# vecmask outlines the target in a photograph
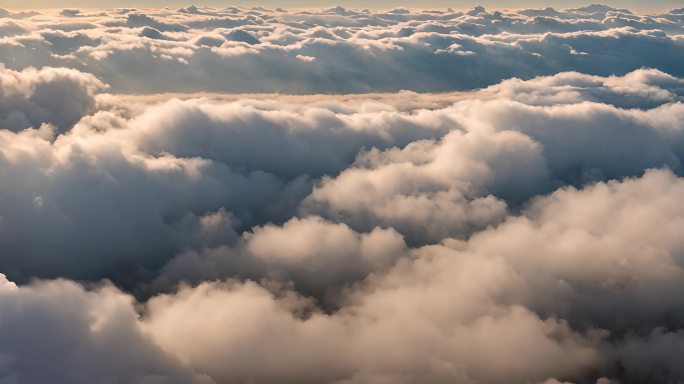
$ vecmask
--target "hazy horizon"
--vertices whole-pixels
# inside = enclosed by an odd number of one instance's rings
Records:
[[[592,4],[603,4],[618,8],[626,8],[642,11],[660,11],[684,6],[681,0],[657,0],[646,2],[635,0],[580,1],[576,0],[563,1],[519,0],[506,1],[502,0],[478,1],[469,1],[429,0],[417,2],[413,0],[362,1],[362,0],[331,1],[271,0],[261,0],[232,2],[220,0],[207,0],[194,2],[182,0],[36,0],[1,0],[0,8],[21,10],[34,9],[83,8],[110,8],[133,7],[147,8],[152,7],[183,7],[191,5],[213,7],[242,6],[250,7],[259,6],[278,8],[293,8],[308,9],[335,6],[340,6],[357,9],[389,9],[395,7],[405,7],[417,9],[438,8],[466,9],[481,5],[489,8],[497,9],[543,8],[550,7],[561,9],[580,7]]]

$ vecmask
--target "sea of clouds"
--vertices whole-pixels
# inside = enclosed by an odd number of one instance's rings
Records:
[[[343,9],[296,11],[238,8],[74,10],[16,13],[0,10],[0,268],[0,384],[86,383],[469,384],[586,384],[675,383],[684,380],[684,62],[684,8],[653,16],[594,5],[570,10],[394,10],[386,12]]]

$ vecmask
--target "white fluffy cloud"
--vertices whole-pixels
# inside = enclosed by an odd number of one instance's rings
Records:
[[[228,8],[62,11],[18,14],[0,11],[0,57],[8,58],[0,69],[0,383],[328,383],[332,384],[423,383],[617,383],[676,382],[684,379],[677,352],[684,350],[684,240],[684,124],[684,42],[682,10],[651,16],[595,5],[566,11],[547,9],[489,12],[480,7],[467,11],[357,11],[340,8],[305,11]]]
[[[404,147],[382,151],[375,149],[361,154],[353,166],[334,177],[322,179],[304,203],[304,210],[347,222],[355,228],[368,228],[374,225],[387,225],[396,228],[414,242],[437,241],[445,237],[461,235],[497,222],[505,216],[507,203],[514,208],[538,194],[549,192],[561,185],[581,185],[588,182],[637,175],[650,167],[668,167],[681,173],[682,128],[680,124],[684,110],[681,103],[669,103],[646,110],[627,110],[606,104],[575,100],[584,93],[594,94],[591,98],[604,97],[612,101],[615,88],[582,84],[587,80],[580,77],[571,82],[568,73],[553,79],[538,79],[526,83],[506,82],[485,92],[484,100],[463,100],[435,113],[451,116],[456,128],[440,139],[416,141]],[[508,100],[508,89],[515,86],[533,88],[541,91],[515,92],[518,101]],[[553,93],[545,84],[555,81],[568,83]],[[602,79],[617,82],[642,76],[637,71],[619,79]],[[546,105],[548,99],[566,99],[558,104]],[[654,91],[648,99],[657,100],[660,96]],[[495,95],[493,100],[487,100],[490,91]],[[584,85],[584,90],[572,90]]]
[[[304,218],[293,218],[281,226],[269,225],[257,227],[243,235],[232,247],[224,246],[183,253],[172,260],[161,270],[160,275],[150,286],[151,292],[158,292],[182,281],[198,283],[204,280],[214,280],[237,275],[253,279],[268,279],[282,283],[294,282],[294,287],[299,291],[322,299],[325,305],[333,305],[342,286],[362,280],[371,273],[385,271],[408,251],[402,236],[394,230],[377,227],[367,233],[357,233],[344,224],[326,221],[319,217],[311,216]]]
[[[604,375],[621,377],[630,382],[655,377],[678,377],[677,359],[643,359],[666,348],[681,348],[679,333],[659,328],[666,320],[671,328],[681,326],[683,319],[677,293],[682,291],[684,272],[678,259],[683,248],[679,235],[684,217],[678,203],[684,194],[684,183],[669,171],[650,171],[642,178],[593,185],[582,190],[565,189],[537,200],[524,214],[466,240],[447,240],[442,244],[413,249],[394,267],[344,291],[338,310],[324,314],[311,300],[277,284],[232,281],[180,288],[179,292],[157,296],[144,305],[142,320],[137,320],[130,299],[109,286],[90,292],[65,281],[19,287],[5,281],[0,301],[5,309],[2,333],[24,338],[34,321],[50,321],[50,327],[65,327],[61,334],[82,338],[81,343],[95,349],[106,335],[127,343],[143,343],[135,350],[150,350],[144,359],[131,363],[111,348],[103,359],[109,364],[96,372],[103,377],[119,374],[110,365],[122,364],[130,375],[136,368],[161,375],[194,375],[196,380],[208,376],[216,382],[254,381],[261,382],[467,382],[500,383],[515,381],[541,382],[547,379],[589,381]],[[281,229],[259,228],[251,237],[251,251],[275,258],[306,258],[309,250],[296,251],[297,239],[321,224],[319,220],[292,221]],[[2,345],[8,362],[25,359],[36,364],[51,364],[55,350],[24,350],[20,341]],[[351,248],[358,237],[342,227],[329,225],[322,230],[336,232],[318,244],[332,252],[339,251],[338,239],[352,235],[343,246]],[[9,363],[5,371],[13,375],[28,375],[20,365]],[[79,370],[80,359],[61,355],[68,367]],[[74,322],[73,318],[87,309],[95,315]],[[272,241],[279,241],[283,246],[271,251]],[[37,382],[31,375],[24,382]]]
[[[96,102],[95,95],[104,88],[104,84],[92,75],[74,70],[62,68],[47,68],[39,70],[31,68],[19,72],[10,70],[0,64],[0,127],[14,131],[39,126],[44,123],[50,123],[62,130],[68,130],[84,116],[95,111]]]
[[[282,223],[299,214],[317,214],[362,232],[391,227],[413,244],[433,243],[449,236],[463,237],[497,223],[537,194],[550,192],[560,186],[638,175],[647,168],[667,166],[680,173],[682,150],[681,119],[684,112],[680,103],[663,103],[663,94],[679,96],[678,79],[651,70],[641,70],[619,78],[587,78],[565,74],[514,85],[535,96],[510,97],[507,82],[466,98],[462,95],[426,96],[407,93],[393,100],[388,96],[317,99],[286,97],[232,101],[215,98],[133,101],[112,95],[90,94],[93,83],[71,81],[75,93],[86,95],[98,110],[61,134],[50,126],[60,120],[60,115],[48,116],[28,130],[0,132],[1,171],[8,182],[0,186],[1,243],[8,254],[0,262],[8,276],[23,281],[31,276],[88,278],[154,275],[154,271],[177,253],[225,244],[231,245],[241,231],[271,222]],[[630,94],[644,89],[639,98],[654,108],[626,110],[609,104],[627,81],[631,85],[622,92]],[[22,71],[21,76],[39,78],[59,70]],[[73,78],[90,78],[68,70]],[[554,88],[545,85],[554,82],[567,84]],[[551,106],[546,99],[565,100]]]
[[[163,352],[141,329],[136,311],[132,305],[132,298],[107,285],[92,291],[86,291],[74,282],[60,281],[45,282],[19,288],[0,274],[0,341],[0,377],[3,382],[12,383],[126,382],[131,383],[213,383],[210,379],[199,375],[183,367],[177,359]]]
[[[488,11],[480,7],[469,11],[412,11],[401,9],[384,12],[356,11],[339,7],[321,10],[293,11],[232,7],[224,9],[195,8],[176,11],[167,9],[48,12],[44,15],[8,21],[0,29],[0,56],[13,58],[5,64],[14,69],[47,65],[85,69],[97,75],[116,91],[137,93],[203,91],[303,93],[331,93],[412,90],[425,92],[474,89],[491,85],[512,77],[527,79],[572,70],[595,75],[623,74],[644,67],[659,69],[677,76],[684,76],[680,63],[684,60],[683,20],[678,10],[656,15],[638,15],[628,11],[606,7],[560,10]]]

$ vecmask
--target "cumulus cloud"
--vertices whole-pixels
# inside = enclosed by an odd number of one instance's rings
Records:
[[[377,227],[397,230],[411,244],[435,243],[446,237],[466,237],[476,231],[498,223],[535,195],[552,191],[559,186],[638,175],[646,168],[667,166],[679,173],[682,150],[680,119],[684,111],[679,103],[662,104],[664,94],[678,95],[678,79],[645,69],[619,78],[586,78],[563,74],[554,79],[538,79],[515,86],[542,90],[548,95],[508,97],[509,82],[465,98],[453,95],[453,103],[440,107],[408,93],[408,101],[362,98],[320,100],[279,98],[230,101],[207,98],[140,103],[108,95],[93,95],[89,82],[79,88],[99,110],[61,133],[49,126],[59,122],[60,114],[32,124],[35,128],[2,133],[2,171],[9,182],[0,187],[4,233],[2,243],[9,255],[2,260],[4,272],[21,282],[31,276],[87,278],[150,275],[177,253],[221,245],[239,236],[231,232],[207,234],[202,219],[218,214],[223,218],[219,227],[241,232],[259,224],[282,223],[297,215],[316,214],[366,233]],[[643,105],[658,105],[646,110],[627,110],[598,101],[612,102],[626,79],[643,79],[643,86],[635,83],[624,93],[647,87],[640,98]],[[546,83],[556,81],[574,85],[560,86],[554,95]],[[78,72],[46,69],[48,73],[65,71],[78,78],[91,78]],[[552,106],[542,99],[567,99]],[[576,100],[586,94],[592,102]],[[40,243],[28,240],[39,235]]]
[[[375,228],[367,233],[356,233],[345,224],[326,221],[319,217],[312,216],[303,218],[293,218],[281,226],[269,225],[257,227],[243,235],[233,246],[221,246],[180,254],[163,267],[159,276],[148,286],[148,292],[160,292],[180,282],[200,283],[205,280],[215,280],[237,275],[257,280],[266,279],[283,283],[293,282],[297,291],[316,297],[328,306],[334,306],[340,289],[345,285],[362,280],[371,273],[385,271],[407,252],[406,244],[402,236],[393,229]]]
[[[677,353],[684,350],[684,245],[681,234],[684,229],[684,83],[681,9],[653,16],[594,4],[580,9],[492,11],[486,9],[359,11],[342,8],[296,11],[233,7],[219,10],[208,8],[45,11],[41,14],[0,12],[0,56],[9,58],[0,69],[0,383],[120,382],[125,383],[325,383],[336,384],[419,383],[664,383],[684,380]]]
[[[44,123],[52,124],[62,131],[68,130],[84,116],[95,111],[96,104],[95,95],[104,88],[104,84],[92,75],[74,70],[62,68],[46,68],[39,70],[31,68],[19,72],[8,69],[0,64],[0,127],[15,131],[33,127],[38,127]]]
[[[399,9],[385,12],[349,10],[341,7],[321,10],[294,11],[232,7],[224,9],[158,9],[75,13],[69,10],[21,20],[21,24],[11,20],[0,27],[6,37],[0,40],[0,55],[13,58],[5,64],[16,71],[31,66],[60,66],[89,70],[111,86],[114,91],[138,93],[204,91],[309,93],[361,93],[371,91],[396,91],[407,89],[424,92],[467,90],[489,86],[512,77],[525,79],[571,71],[600,76],[621,75],[643,67],[658,69],[675,76],[684,76],[680,63],[684,61],[683,22],[677,10],[660,14],[644,15],[607,7],[568,9],[490,11],[479,7],[469,11],[428,11]]]
[[[590,101],[609,104],[625,109],[634,108],[651,108],[665,104],[682,101],[682,88],[684,84],[681,79],[660,71],[643,69],[629,73],[624,76],[612,76],[606,77],[592,76],[579,73],[568,72],[553,76],[541,77],[531,80],[510,79],[488,88],[485,92],[493,92],[496,96],[523,102],[529,105],[546,105],[575,104],[585,101]]]
[[[53,138],[50,129],[45,128],[38,130],[31,129],[17,133],[6,131],[0,133],[0,166],[5,182],[0,189],[1,243],[7,253],[1,262],[3,270],[15,278],[25,279],[31,276],[64,276],[89,279],[110,276],[115,269],[125,275],[134,276],[149,267],[159,266],[169,255],[209,236],[213,225],[233,227],[243,221],[248,225],[256,220],[277,220],[278,212],[288,212],[290,200],[306,193],[307,183],[301,179],[285,180],[261,171],[249,172],[233,171],[229,166],[199,158],[178,158],[168,154],[154,156],[140,152],[125,142],[102,133],[70,134]],[[220,212],[223,207],[234,214],[222,214],[220,220],[203,220]]]
[[[680,334],[663,329],[660,325],[681,326],[680,308],[675,292],[681,292],[684,272],[676,256],[682,246],[678,236],[683,213],[677,208],[684,192],[684,182],[669,171],[649,171],[641,178],[592,185],[580,190],[569,188],[539,199],[520,216],[508,218],[501,226],[484,231],[467,241],[447,240],[441,244],[417,248],[391,268],[345,290],[338,309],[331,313],[322,312],[313,301],[279,284],[230,281],[181,287],[178,292],[156,296],[145,304],[142,321],[133,317],[132,300],[110,287],[87,291],[69,282],[52,282],[20,287],[5,281],[3,288],[3,305],[17,295],[45,297],[51,305],[37,306],[43,311],[63,313],[64,308],[55,304],[67,299],[75,305],[115,306],[117,311],[98,310],[83,343],[95,343],[116,319],[117,330],[155,352],[136,364],[145,364],[164,351],[159,359],[179,359],[175,368],[207,376],[217,382],[253,381],[262,382],[451,382],[456,381],[488,383],[558,381],[607,382],[604,376],[633,380],[678,377],[676,359],[642,358],[679,347]],[[260,244],[267,237],[282,236],[296,228],[300,235],[289,233],[286,244],[322,222],[311,220],[289,222],[283,229],[261,228],[250,235],[252,252],[265,252],[275,258],[307,257],[289,245],[274,250]],[[346,236],[343,227],[329,225],[328,231],[341,232],[324,239],[321,247],[338,250],[337,239]],[[9,360],[22,351],[14,344],[4,347]],[[32,300],[24,299],[22,315],[30,312]],[[11,334],[21,337],[27,332],[20,329]],[[39,359],[44,356],[28,355],[23,359]]]
[[[131,298],[110,286],[105,286],[89,292],[73,282],[61,281],[44,282],[19,288],[0,274],[0,306],[2,310],[0,330],[0,376],[3,382],[14,383],[40,383],[48,381],[54,383],[85,382],[105,382],[109,381],[139,383],[165,382],[170,383],[212,383],[213,381],[184,368],[177,359],[163,352],[141,329],[138,323],[138,315],[133,306]]]
[[[668,167],[681,174],[681,128],[677,122],[684,111],[681,103],[668,103],[647,110],[619,108],[608,104],[575,100],[584,93],[611,101],[610,87],[586,84],[581,76],[556,89],[545,85],[550,82],[570,80],[571,73],[536,80],[528,82],[509,81],[487,90],[483,100],[463,100],[435,113],[450,116],[457,128],[438,140],[415,141],[403,148],[394,148],[383,151],[375,149],[360,154],[353,166],[336,176],[321,179],[303,205],[304,212],[314,212],[348,223],[358,229],[376,225],[387,225],[396,228],[414,242],[435,242],[445,237],[463,235],[496,223],[506,215],[507,207],[514,209],[536,195],[549,192],[562,185],[582,185],[588,182],[637,175],[650,167]],[[516,84],[530,86],[535,90],[515,92],[514,102],[506,96]],[[650,93],[649,102],[642,100],[642,104],[659,103],[657,93]],[[649,75],[649,71],[630,73],[624,79]],[[558,99],[558,104],[547,105],[548,99]],[[489,91],[497,96],[489,101]],[[606,81],[624,81],[609,77]]]

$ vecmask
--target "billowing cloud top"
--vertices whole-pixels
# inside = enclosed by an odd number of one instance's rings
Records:
[[[0,25],[0,55],[8,68],[18,70],[30,66],[55,66],[75,68],[95,74],[116,92],[137,93],[164,92],[207,92],[354,93],[411,90],[425,92],[467,90],[488,86],[512,77],[527,79],[572,70],[595,75],[622,75],[643,67],[658,69],[677,76],[684,76],[681,64],[684,59],[684,13],[677,9],[658,15],[639,15],[626,10],[595,5],[565,10],[543,9],[489,12],[481,6],[467,11],[441,10],[410,11],[403,8],[385,12],[358,11],[338,7],[320,10],[291,12],[279,9],[229,7],[225,9],[189,7],[177,10],[125,9],[99,11],[66,9],[58,13],[7,13]]]
[[[313,384],[534,383],[674,383],[684,380],[680,356],[684,351],[684,69],[684,9],[651,16],[595,5],[569,10],[538,9],[501,13],[478,8],[464,12],[394,10],[385,14],[339,8],[305,12],[236,8],[218,10],[205,8],[0,13],[0,241],[0,383],[309,383]]]

